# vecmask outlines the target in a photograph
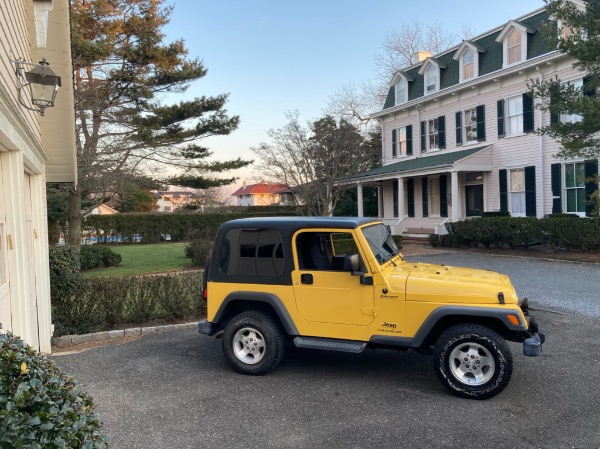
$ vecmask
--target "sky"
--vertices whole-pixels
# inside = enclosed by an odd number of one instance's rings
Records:
[[[252,0],[166,0],[166,4],[174,5],[170,23],[164,28],[166,43],[183,37],[191,58],[201,59],[208,70],[207,75],[194,83],[185,94],[187,98],[230,94],[226,107],[229,115],[240,115],[240,127],[230,135],[210,138],[203,141],[214,153],[215,161],[240,157],[250,160],[255,158],[250,149],[268,141],[267,130],[283,127],[287,121],[285,115],[287,111],[299,111],[301,120],[305,123],[322,117],[330,97],[340,87],[372,80],[376,77],[375,55],[381,52],[386,33],[403,23],[415,19],[425,23],[440,22],[447,31],[462,37],[463,26],[468,26],[476,36],[545,5],[543,0],[365,0]],[[241,179],[229,188],[233,192],[246,179],[250,182],[260,180],[260,173],[251,167],[231,173]]]

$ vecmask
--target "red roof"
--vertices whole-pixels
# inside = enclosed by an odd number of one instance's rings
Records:
[[[232,196],[250,195],[265,194],[274,194],[289,190],[289,188],[282,184],[255,184],[253,185],[248,185],[240,188],[233,193]]]

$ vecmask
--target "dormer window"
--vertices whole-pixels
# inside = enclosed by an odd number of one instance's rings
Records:
[[[521,37],[521,33],[514,28],[509,34],[507,38],[506,46],[507,64],[510,65],[520,62],[522,60]]]
[[[504,60],[503,67],[507,67],[524,62],[527,58],[527,33],[531,31],[519,23],[510,20],[496,39],[497,42],[503,42],[503,62]]]
[[[405,79],[401,77],[400,77],[396,84],[395,92],[396,104],[397,105],[404,103],[407,101],[407,83]]]
[[[441,65],[436,59],[432,58],[428,58],[423,64],[420,69],[418,73],[424,77],[424,95],[428,95],[440,90],[440,69],[446,67],[445,65]]]
[[[467,80],[472,78],[475,76],[474,59],[474,52],[468,48],[463,56],[462,61],[462,67],[461,72],[463,80]]]
[[[426,94],[434,92],[437,90],[437,86],[438,68],[433,64],[429,66],[426,72],[425,80],[425,84]]]
[[[463,41],[452,59],[459,61],[459,82],[466,82],[479,76],[479,54],[485,52],[485,49],[474,43],[469,41]]]

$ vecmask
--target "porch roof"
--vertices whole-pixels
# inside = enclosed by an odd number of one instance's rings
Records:
[[[443,152],[430,156],[422,156],[378,167],[365,172],[359,173],[348,177],[347,181],[361,181],[366,179],[377,180],[384,178],[391,174],[399,174],[411,171],[413,175],[424,174],[444,168],[465,169],[471,169],[470,164],[462,168],[460,162],[467,162],[466,159],[489,148],[491,150],[492,144],[463,150],[450,152]],[[491,151],[489,151],[489,162],[481,160],[477,166],[472,169],[482,170],[486,168],[481,166],[481,162],[486,166],[490,167],[486,169],[491,171]]]

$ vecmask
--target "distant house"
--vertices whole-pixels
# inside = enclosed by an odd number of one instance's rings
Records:
[[[157,201],[157,207],[159,212],[171,212],[186,205],[195,203],[199,201],[200,197],[197,193],[185,191],[153,191]]]
[[[93,209],[91,213],[91,215],[107,215],[118,214],[119,212],[105,204],[100,204],[100,205]]]
[[[294,204],[293,200],[293,196],[290,188],[282,184],[277,184],[261,183],[249,185],[244,181],[243,186],[231,195],[236,197],[236,205],[241,206],[263,206],[268,205],[289,206]]]

